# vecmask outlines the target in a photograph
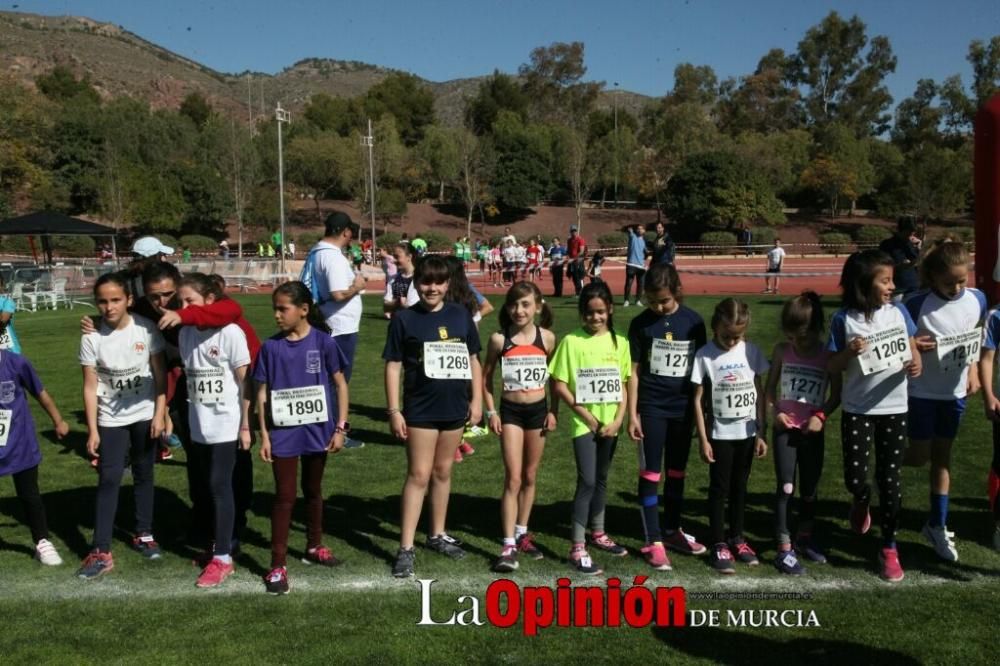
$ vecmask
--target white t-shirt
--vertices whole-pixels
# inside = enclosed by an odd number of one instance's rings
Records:
[[[324,295],[349,289],[355,280],[355,275],[350,262],[343,254],[340,248],[321,240],[316,247],[324,248],[315,255],[315,276],[318,291]],[[332,297],[320,303],[320,310],[331,330],[331,335],[349,334],[358,332],[362,313],[362,300],[359,293],[345,301],[335,302]]]
[[[909,396],[938,400],[952,400],[966,397],[969,365],[965,362],[967,350],[978,355],[982,342],[982,332],[980,326],[986,314],[986,298],[980,290],[966,287],[955,299],[947,300],[932,291],[921,291],[908,298],[905,305],[917,328],[917,336],[930,333],[937,339],[941,348],[921,354],[922,372],[919,377],[909,379]],[[942,337],[968,333],[968,340],[962,349],[954,349],[954,340],[944,339],[942,344]],[[940,356],[940,352],[945,354],[944,360]]]
[[[754,344],[742,341],[730,350],[724,351],[712,340],[696,352],[690,380],[695,384],[709,384],[706,388],[713,411],[710,438],[722,440],[740,440],[755,436],[757,432],[757,395],[754,378],[769,371],[769,362]],[[744,412],[742,416],[726,417],[718,415],[720,405],[725,405],[728,413]]]
[[[862,415],[886,415],[907,413],[908,409],[907,372],[897,363],[894,367],[866,375],[862,373],[861,357],[853,357],[846,367],[842,392],[842,407],[845,412]],[[871,320],[866,321],[863,312],[841,309],[835,313],[832,320],[828,348],[831,352],[839,352],[847,348],[851,340],[857,337],[875,336],[878,332],[884,336],[898,330],[908,338],[916,334],[916,328],[909,314],[902,304],[892,303],[881,307],[873,313]],[[909,361],[911,357],[908,341],[905,350],[892,349],[893,339],[888,338],[878,345],[880,354],[886,351],[885,346],[889,345],[889,352],[898,359]],[[866,354],[872,354],[874,345],[870,345]]]
[[[251,359],[245,335],[237,324],[230,324],[222,328],[201,330],[192,326],[182,327],[179,337],[179,347],[187,381],[191,438],[195,442],[209,444],[232,442],[238,439],[241,414],[238,386],[234,372],[238,368],[249,365]]]
[[[508,263],[515,263],[517,256],[517,251],[516,246],[505,246],[502,251],[503,256],[503,260]]]
[[[516,245],[514,246],[515,254],[515,261],[518,263],[526,263],[526,249],[524,246]]]
[[[155,411],[155,384],[150,363],[151,356],[164,352],[165,343],[161,334],[153,322],[138,315],[128,315],[131,320],[121,329],[111,329],[102,319],[96,332],[86,334],[81,338],[79,360],[82,366],[95,367],[98,375],[98,425],[108,427],[120,427],[152,419]]]
[[[782,247],[775,247],[767,252],[767,264],[769,269],[773,269],[780,268],[786,253]]]

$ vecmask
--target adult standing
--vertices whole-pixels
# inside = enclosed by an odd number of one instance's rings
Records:
[[[742,223],[738,235],[740,244],[744,246],[746,256],[752,255],[752,232],[750,228],[746,223]]]
[[[277,230],[272,233],[271,238],[271,244],[273,247],[275,252],[280,256],[282,249],[283,242],[283,238],[280,230]],[[269,254],[269,256],[274,256],[273,254]]]
[[[561,297],[563,290],[563,278],[564,262],[567,250],[558,237],[554,237],[548,250],[549,265],[554,288],[554,297]]]
[[[313,293],[319,295],[318,304],[320,311],[347,362],[341,367],[345,378],[350,383],[362,313],[362,302],[361,295],[367,280],[362,273],[355,273],[349,260],[345,255],[355,235],[360,233],[360,227],[345,213],[338,211],[329,214],[325,221],[324,236],[310,251],[302,272],[303,281],[310,286]],[[359,448],[364,446],[363,442],[347,436],[344,448]]]
[[[576,295],[579,296],[583,286],[583,278],[585,274],[586,242],[580,234],[576,225],[570,226],[570,233],[567,245],[567,251],[569,275],[573,282]]]
[[[879,249],[891,257],[894,265],[894,273],[893,280],[896,290],[893,296],[898,300],[902,300],[909,294],[917,290],[919,284],[917,267],[921,241],[916,235],[916,223],[912,217],[906,216],[898,220],[896,234],[880,242]]]
[[[657,222],[655,228],[655,237],[652,243],[652,251],[651,266],[663,263],[670,264],[674,264],[676,252],[676,245],[667,231],[663,222]]]
[[[647,253],[647,246],[645,238],[645,226],[641,224],[626,227],[626,232],[628,236],[627,243],[626,275],[624,293],[624,307],[630,306],[629,295],[632,282],[635,281],[635,304],[641,305],[640,297],[645,273],[645,260]]]
[[[512,244],[516,244],[516,239],[515,235],[511,231],[511,227],[507,226],[504,231],[504,235],[501,237],[501,241],[502,247],[506,247],[509,240]]]

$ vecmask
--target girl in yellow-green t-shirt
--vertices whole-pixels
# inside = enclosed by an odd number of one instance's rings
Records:
[[[627,550],[613,541],[605,532],[604,523],[608,472],[626,412],[626,384],[631,372],[631,365],[628,338],[615,333],[613,323],[613,297],[605,282],[588,284],[580,293],[579,308],[583,326],[567,335],[559,344],[549,366],[555,396],[567,403],[573,411],[573,443],[577,469],[577,484],[573,503],[571,565],[585,575],[599,575],[603,570],[594,564],[586,550],[585,534],[588,523],[591,529],[590,545],[620,558],[627,555]]]

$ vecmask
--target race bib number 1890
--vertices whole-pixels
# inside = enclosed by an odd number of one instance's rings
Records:
[[[313,386],[276,390],[271,391],[271,404],[272,420],[276,426],[292,426],[326,422],[328,418],[328,411],[325,387],[317,385]]]
[[[439,379],[449,379],[472,380],[469,350],[466,345],[460,342],[425,342],[423,346],[423,365],[424,373],[428,378]]]
[[[12,410],[0,410],[0,448],[6,447],[12,424]]]

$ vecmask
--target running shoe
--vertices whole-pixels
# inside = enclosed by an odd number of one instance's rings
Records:
[[[819,547],[809,534],[801,534],[795,539],[794,548],[800,556],[814,563],[823,564],[827,562],[825,554]]]
[[[628,553],[627,549],[613,541],[607,534],[602,532],[591,536],[590,545],[598,549],[617,557],[625,557]]]
[[[679,553],[691,555],[701,555],[707,552],[707,548],[696,540],[694,537],[685,533],[681,529],[677,529],[672,533],[664,536],[663,543],[665,548]]]
[[[36,545],[34,557],[43,565],[52,566],[57,566],[62,564],[63,562],[54,545],[47,539],[40,539]]]
[[[958,553],[953,540],[954,532],[949,531],[943,526],[932,526],[926,523],[922,529],[922,534],[933,547],[938,556],[945,561],[953,562],[957,562],[959,558]]]
[[[157,454],[157,462],[161,462],[173,459],[173,454],[170,448],[166,446],[158,447]]]
[[[269,572],[264,578],[265,586],[267,593],[274,595],[280,595],[289,593],[289,585],[287,575],[286,567],[276,567]]]
[[[392,575],[397,578],[405,578],[414,576],[415,551],[412,547],[408,549],[400,548],[397,552],[396,559],[392,569]]]
[[[182,442],[176,433],[172,433],[168,436],[166,436],[164,440],[168,447],[173,448],[177,448],[182,446]]]
[[[672,570],[672,566],[668,556],[662,543],[658,542],[642,547],[641,552],[647,564],[654,569],[662,571],[668,571]]]
[[[79,578],[86,580],[92,580],[101,576],[111,571],[114,567],[114,562],[110,552],[101,552],[95,550],[88,554],[82,563],[76,574]]]
[[[743,540],[730,542],[730,552],[735,551],[735,559],[749,566],[755,566],[759,565],[759,560],[754,550]]]
[[[871,518],[869,508],[869,501],[866,499],[860,500],[856,499],[852,504],[849,515],[849,520],[851,528],[856,534],[865,534],[870,529],[871,523]]]
[[[469,456],[474,454],[475,450],[473,446],[466,441],[462,441],[460,445],[458,450],[465,456]]]
[[[627,300],[626,299],[623,303],[623,307],[630,307],[630,302]]]
[[[334,567],[339,565],[343,562],[335,557],[329,548],[321,545],[317,547],[308,549],[302,561],[305,564],[317,564],[328,567]]]
[[[444,533],[438,535],[429,537],[426,542],[426,547],[429,549],[457,560],[465,557],[466,553],[460,546],[461,542]]]
[[[519,553],[520,553],[531,559],[540,560],[544,558],[543,554],[540,550],[534,543],[532,533],[528,532],[516,537],[516,543]]]
[[[775,560],[775,566],[780,573],[791,575],[803,575],[806,571],[797,558],[794,550],[779,551]]]
[[[735,569],[732,554],[725,543],[719,543],[714,547],[710,556],[710,563],[714,570],[720,574],[729,575],[735,574]]]
[[[463,461],[463,457],[461,449],[461,447],[460,447],[455,450],[454,457],[454,462],[456,463],[460,463]]]
[[[141,554],[147,559],[160,559],[162,554],[159,546],[152,535],[148,533],[141,533],[133,538],[132,543],[132,548]]]
[[[346,436],[345,435],[344,444],[344,449],[354,449],[363,448],[365,445],[363,441]]]
[[[466,436],[475,438],[484,436],[488,435],[490,431],[486,428],[481,426],[473,426],[466,431]]]
[[[224,580],[234,573],[235,568],[232,563],[226,563],[218,558],[213,558],[203,570],[196,582],[196,586],[200,588],[212,588],[217,587],[222,584]]]
[[[504,573],[512,572],[518,568],[519,564],[517,560],[517,547],[514,545],[505,545],[493,566],[493,571]]]
[[[887,582],[898,582],[903,580],[904,576],[904,572],[899,562],[897,549],[893,548],[883,548],[879,554],[879,559],[881,566],[880,577]]]
[[[581,547],[574,547],[571,551],[569,557],[570,565],[580,573],[585,575],[592,576],[600,575],[603,571],[600,567],[596,566],[585,549]]]

